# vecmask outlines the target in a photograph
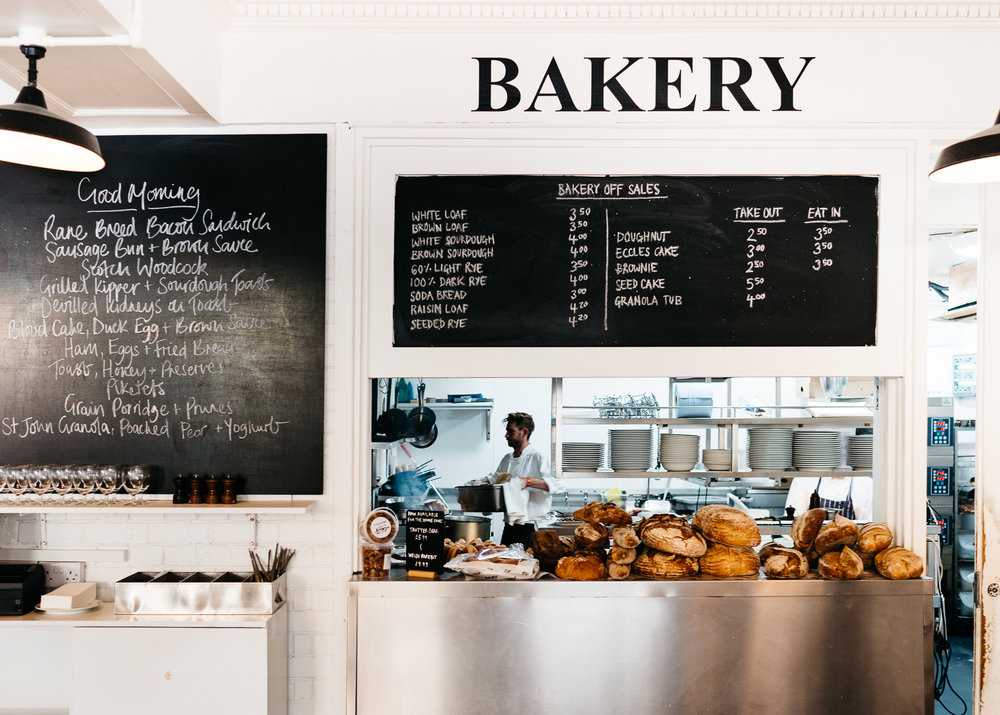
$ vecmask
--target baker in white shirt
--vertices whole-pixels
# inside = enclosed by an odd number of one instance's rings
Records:
[[[502,458],[491,480],[496,483],[498,473],[511,473],[510,486],[505,487],[505,498],[508,503],[504,529],[501,540],[504,545],[519,543],[526,547],[530,545],[531,537],[536,528],[536,522],[544,519],[551,509],[552,494],[559,491],[557,482],[551,473],[547,456],[533,447],[529,441],[535,426],[532,416],[522,412],[513,412],[507,415],[505,437],[508,445],[514,450]],[[518,498],[520,503],[515,507],[511,502]]]
[[[857,521],[872,521],[872,479],[868,477],[837,476],[820,478],[812,477],[797,477],[793,479],[786,500],[786,507],[794,507],[796,516],[801,515],[811,508],[818,507],[832,509],[849,519]]]

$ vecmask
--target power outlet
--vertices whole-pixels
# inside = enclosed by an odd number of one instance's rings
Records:
[[[44,568],[46,580],[45,583],[46,588],[55,588],[67,583],[80,582],[83,580],[83,562],[40,562]]]

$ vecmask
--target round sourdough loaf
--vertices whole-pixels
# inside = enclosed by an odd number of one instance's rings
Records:
[[[758,555],[762,564],[766,563],[767,559],[778,549],[788,549],[789,547],[777,541],[770,541],[761,546],[758,550]]]
[[[760,567],[760,561],[757,553],[750,546],[730,546],[725,544],[711,543],[705,554],[699,559],[699,567],[702,574],[723,577],[729,577],[748,576],[758,574]]]
[[[683,519],[675,518],[664,519],[655,517],[650,517],[641,524],[639,533],[643,543],[659,551],[683,556],[700,557],[707,551],[707,545],[705,539],[698,533]]]
[[[840,551],[830,551],[822,555],[819,560],[817,570],[824,579],[839,580],[859,579],[863,574],[864,566],[860,557],[849,547],[845,547]]]
[[[879,574],[889,579],[900,580],[920,577],[923,571],[923,559],[915,553],[902,547],[896,546],[881,551],[874,556],[875,567]]]
[[[696,574],[699,569],[698,559],[673,554],[669,554],[644,546],[640,546],[635,561],[631,564],[632,570],[648,577],[659,578],[672,578],[690,576]]]
[[[603,525],[599,523],[584,522],[584,523],[576,527],[574,531],[574,540],[577,548],[581,550],[592,549],[602,549],[608,547],[609,536],[607,528]]]
[[[769,556],[764,562],[765,575],[769,578],[776,579],[796,579],[805,577],[808,573],[809,565],[806,556],[796,549],[775,548],[770,551]]]
[[[591,502],[574,512],[574,518],[587,522],[617,525],[628,525],[632,523],[632,518],[630,514],[612,502]]]
[[[873,554],[881,551],[891,546],[893,541],[893,534],[887,525],[882,523],[870,522],[860,527],[857,542],[857,547],[858,551]]]
[[[732,546],[743,546],[752,547],[761,544],[760,532],[753,518],[744,512],[729,506],[716,504],[703,507],[697,510],[692,519],[692,527],[701,533],[708,541]]]

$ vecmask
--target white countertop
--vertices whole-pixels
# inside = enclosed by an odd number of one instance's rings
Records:
[[[55,627],[125,627],[129,626],[162,627],[185,627],[196,626],[202,628],[208,627],[231,628],[265,628],[274,614],[246,615],[190,615],[186,614],[168,615],[118,615],[114,613],[114,604],[110,602],[103,602],[100,608],[85,613],[68,615],[57,615],[32,611],[22,616],[0,616],[0,629],[11,627],[31,627],[36,628],[40,626]]]

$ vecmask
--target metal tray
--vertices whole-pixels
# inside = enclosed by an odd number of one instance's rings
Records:
[[[142,614],[241,615],[270,614],[277,610],[286,600],[286,585],[285,574],[272,582],[253,582],[251,573],[217,572],[136,572],[115,583],[114,596],[114,610],[117,615]]]

